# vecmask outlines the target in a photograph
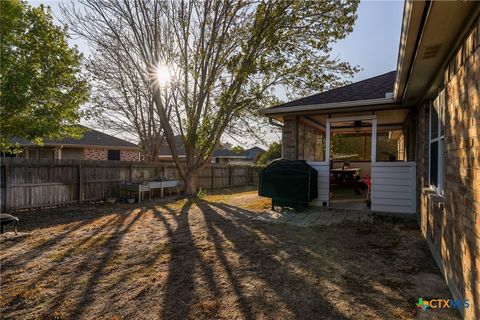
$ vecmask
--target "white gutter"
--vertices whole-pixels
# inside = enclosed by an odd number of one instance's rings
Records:
[[[261,113],[266,114],[273,114],[289,112],[293,112],[308,111],[330,109],[345,108],[350,107],[363,106],[374,105],[391,104],[395,102],[393,96],[388,98],[383,98],[363,100],[352,101],[338,102],[322,104],[317,104],[297,106],[281,107],[275,107],[262,110]]]
[[[410,23],[412,8],[413,3],[409,1],[405,1],[404,6],[402,22],[402,26],[399,45],[397,61],[397,66],[396,71],[397,69],[396,77],[394,85],[394,90],[393,92],[395,100],[398,100],[399,94],[398,92],[400,84],[402,69],[403,64],[405,55],[406,45],[407,33]]]

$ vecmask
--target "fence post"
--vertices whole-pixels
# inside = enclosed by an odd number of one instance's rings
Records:
[[[132,183],[132,163],[130,163],[129,166],[129,183]]]
[[[5,189],[5,210],[7,213],[10,209],[11,204],[10,197],[11,192],[10,187],[10,182],[9,173],[8,175],[9,170],[8,169],[9,166],[6,161],[4,167],[4,169],[5,175],[4,173]]]
[[[83,176],[81,160],[78,164],[77,168],[78,180],[77,178],[78,184],[78,202],[81,203],[83,202],[84,195],[83,194]]]
[[[228,167],[228,172],[229,178],[228,182],[229,180],[228,186],[232,186],[233,185],[232,182],[232,168],[229,164]]]
[[[215,165],[211,164],[211,189],[215,188],[214,187],[214,166]]]

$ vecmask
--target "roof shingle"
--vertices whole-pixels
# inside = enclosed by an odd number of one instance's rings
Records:
[[[138,148],[138,145],[132,143],[122,139],[112,136],[90,128],[85,128],[89,131],[84,132],[82,138],[76,139],[69,138],[58,140],[44,139],[44,146],[61,145],[76,145],[80,146],[84,145],[93,146],[123,147],[134,148]],[[11,139],[11,143],[17,143],[23,146],[32,146],[35,144],[25,139],[15,137]]]
[[[387,93],[392,93],[396,76],[396,71],[393,71],[374,77],[334,89],[313,95],[288,102],[269,109],[284,107],[290,107],[310,105],[333,103],[374,99],[385,98]]]

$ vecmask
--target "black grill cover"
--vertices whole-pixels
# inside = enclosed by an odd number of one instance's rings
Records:
[[[318,175],[317,171],[303,160],[286,160],[282,159],[273,162],[260,172],[259,183],[259,195],[271,198],[274,200],[288,201],[302,203],[307,203],[318,197],[318,183],[317,185]]]

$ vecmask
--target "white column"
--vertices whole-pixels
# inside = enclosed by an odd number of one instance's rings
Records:
[[[328,177],[330,174],[330,161],[331,141],[331,124],[327,119],[326,126],[326,146],[325,157],[325,161],[327,165]],[[328,179],[327,183],[328,187],[327,192],[327,198],[326,203],[327,201],[327,208],[330,204],[330,196],[329,198],[330,190],[330,179]]]
[[[331,139],[330,140],[331,124],[328,120],[326,123],[326,143],[325,160],[328,165],[330,162]]]
[[[378,120],[374,119],[372,121],[372,132],[371,151],[371,162],[374,163],[376,162],[376,152],[377,134],[377,121]]]

